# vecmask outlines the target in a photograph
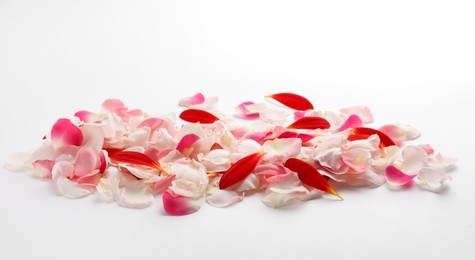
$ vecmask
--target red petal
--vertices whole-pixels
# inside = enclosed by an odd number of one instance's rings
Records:
[[[220,180],[219,185],[219,189],[225,189],[243,180],[254,170],[258,163],[260,159],[265,153],[263,152],[259,152],[248,155],[239,160],[230,167],[223,175]]]
[[[318,170],[308,163],[299,159],[295,158],[291,158],[286,161],[284,166],[292,171],[296,172],[301,182],[307,185],[320,190],[334,195],[338,197],[343,200],[343,199],[330,185],[325,179],[318,171]]]
[[[179,117],[183,120],[188,122],[195,123],[211,124],[220,119],[218,118],[212,114],[206,111],[197,109],[187,109],[182,112]]]
[[[148,167],[155,168],[165,173],[167,173],[160,165],[159,163],[154,161],[149,157],[146,155],[142,153],[131,151],[117,151],[109,155],[109,158],[112,160],[125,163],[131,164],[135,164]]]
[[[351,141],[358,140],[362,140],[366,139],[370,136],[376,134],[379,136],[380,140],[380,146],[386,147],[391,146],[396,144],[391,138],[382,132],[375,129],[363,127],[357,127],[352,129],[352,133],[348,136],[347,140]]]
[[[210,151],[218,149],[224,149],[219,143],[215,143],[211,146]]]
[[[319,117],[304,117],[299,119],[287,127],[289,129],[312,129],[310,130],[317,129],[326,129],[330,128],[330,124],[326,119]]]
[[[271,98],[290,108],[297,110],[313,110],[314,108],[311,102],[305,98],[299,95],[291,93],[277,93],[266,97]]]

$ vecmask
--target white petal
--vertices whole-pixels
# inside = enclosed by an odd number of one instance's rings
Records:
[[[271,161],[277,163],[284,163],[288,159],[292,157],[296,157],[300,152],[302,140],[298,138],[286,138],[284,139],[276,139],[267,141],[263,144],[262,149],[266,153],[262,159],[265,161]]]
[[[116,201],[118,198],[120,190],[119,191],[119,186],[121,178],[121,174],[116,167],[109,167],[107,171],[105,173],[105,177],[101,178],[97,186],[96,187],[97,190],[99,195],[105,200],[109,202]]]
[[[121,206],[129,208],[144,208],[152,205],[154,198],[148,186],[144,185],[135,185],[133,186],[127,186],[120,189],[120,193],[118,198],[118,202]]]
[[[443,169],[441,169],[430,167],[426,167],[421,170],[418,174],[416,179],[416,183],[422,188],[427,190],[434,191],[436,192],[441,190],[446,182],[451,179],[450,178]]]
[[[16,172],[23,172],[32,169],[32,166],[30,160],[31,155],[30,153],[20,152],[22,153],[17,153],[11,156],[7,162],[5,163],[4,168],[9,171]]]
[[[227,190],[229,189],[222,190],[217,187],[210,187],[206,195],[206,201],[211,205],[217,207],[227,207],[236,203],[243,200],[244,196],[244,192],[238,192],[234,190]]]

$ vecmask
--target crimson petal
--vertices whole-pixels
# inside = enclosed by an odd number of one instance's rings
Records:
[[[287,127],[289,129],[308,129],[312,130],[317,129],[326,129],[330,128],[330,123],[325,119],[321,117],[302,117]]]
[[[382,132],[378,130],[372,128],[362,127],[355,127],[357,128],[352,128],[352,132],[351,133],[348,137],[347,139],[350,141],[358,140],[362,140],[366,139],[370,136],[376,134],[380,139],[380,146],[385,147],[396,145],[396,143],[388,136]]]
[[[311,102],[307,99],[299,95],[292,93],[279,93],[271,95],[265,97],[271,98],[290,108],[297,110],[313,110],[314,108]]]
[[[243,180],[254,170],[258,163],[260,159],[265,153],[263,152],[257,152],[242,158],[232,165],[223,175],[220,180],[219,185],[219,189],[225,189]]]
[[[291,158],[286,161],[284,166],[292,171],[296,172],[301,182],[307,185],[320,190],[334,195],[343,200],[343,199],[330,185],[325,179],[318,171],[318,170],[308,163],[299,159],[295,158]]]
[[[219,120],[219,118],[208,112],[203,110],[197,109],[187,109],[182,112],[179,117],[183,120],[188,122],[195,123],[211,124],[218,120]]]

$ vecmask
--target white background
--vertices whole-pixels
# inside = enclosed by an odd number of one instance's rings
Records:
[[[226,209],[213,208],[205,203],[197,213],[183,217],[168,217],[163,214],[160,196],[152,207],[142,210],[133,210],[102,202],[95,196],[72,201],[57,195],[50,183],[38,180],[28,175],[0,170],[0,259],[348,259],[475,259],[475,186],[474,157],[475,17],[475,4],[470,1],[232,1],[0,1],[0,155],[2,165],[13,152],[33,150],[57,118],[69,116],[81,109],[97,111],[105,98],[120,98],[131,108],[141,108],[150,113],[178,112],[177,99],[200,92],[221,97],[220,108],[231,114],[235,105],[246,100],[262,101],[265,95],[285,91],[299,93],[311,99],[317,109],[333,110],[352,105],[367,105],[375,115],[375,127],[388,123],[408,123],[421,130],[422,136],[416,143],[429,143],[445,155],[460,158],[447,190],[440,194],[415,189],[395,192],[384,186],[376,189],[355,189],[338,187],[338,192],[346,199],[343,203],[330,198],[317,199],[295,207],[274,210],[261,203],[259,196],[248,197],[241,203]]]

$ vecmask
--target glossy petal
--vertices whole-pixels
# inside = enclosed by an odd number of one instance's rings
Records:
[[[83,135],[80,129],[75,125],[68,119],[63,118],[58,120],[53,126],[51,132],[51,139],[54,146],[58,147],[66,145],[79,146],[83,143]]]
[[[164,210],[167,215],[174,216],[178,216],[187,215],[195,212],[199,210],[200,206],[199,200],[192,198],[176,194],[171,190],[166,190],[163,195],[162,198]]]
[[[292,129],[312,129],[310,130],[317,129],[326,129],[330,128],[330,123],[325,119],[321,117],[304,117],[299,119],[287,127],[287,128]]]
[[[320,190],[334,195],[343,200],[343,198],[336,192],[319,172],[313,166],[306,162],[296,158],[291,158],[285,162],[284,166],[292,171],[296,172],[300,180],[305,184],[312,187]]]
[[[395,167],[391,165],[386,168],[386,177],[387,181],[391,184],[401,186],[399,185],[404,185],[408,183],[413,180],[416,176],[417,175],[408,175],[403,172]]]
[[[223,175],[219,183],[219,189],[225,189],[245,179],[254,169],[257,165],[260,159],[264,154],[263,152],[258,152],[244,157],[238,161],[233,164]]]
[[[266,97],[273,99],[290,108],[297,110],[313,110],[314,108],[311,102],[307,99],[299,95],[292,93],[276,93],[278,94],[273,94]]]
[[[218,118],[212,114],[206,111],[197,109],[187,109],[181,113],[179,117],[183,120],[189,122],[194,123],[211,124],[219,120],[219,118]]]

